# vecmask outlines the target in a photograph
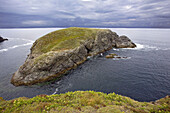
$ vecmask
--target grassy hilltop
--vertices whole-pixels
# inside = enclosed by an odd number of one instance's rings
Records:
[[[99,92],[89,91],[77,91],[75,92],[68,92],[64,94],[48,95],[40,95],[33,98],[20,97],[20,98],[15,99],[7,101],[6,101],[1,98],[0,101],[0,112],[7,113],[59,113],[57,112],[66,113],[82,113],[80,112],[89,113],[134,113],[164,113],[169,113],[170,111],[170,97],[168,96],[166,97],[151,103],[147,102],[139,102],[124,96],[118,95],[114,93],[107,94]]]
[[[40,53],[45,53],[50,51],[63,50],[73,49],[79,46],[81,42],[81,41],[86,40],[90,38],[95,38],[96,35],[98,31],[106,30],[104,29],[100,29],[86,28],[70,27],[70,28],[59,30],[52,32],[38,39],[34,44],[32,48],[32,53],[37,53],[42,52]]]

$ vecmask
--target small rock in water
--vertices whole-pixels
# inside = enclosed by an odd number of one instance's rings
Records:
[[[118,55],[114,53],[109,53],[111,54],[104,56],[107,58],[113,58],[122,59],[120,58],[124,59],[127,59],[129,57],[123,56],[125,57],[118,56]]]
[[[119,58],[119,59],[123,57],[118,56],[115,58]]]
[[[123,57],[121,58],[127,59],[129,57]]]
[[[117,56],[114,58],[123,59],[127,59],[129,57],[124,56],[126,57]]]
[[[110,53],[109,55],[106,55],[106,58],[115,58],[115,56],[119,56],[118,55],[114,53]]]
[[[9,39],[5,39],[0,36],[0,42],[2,42],[6,40],[7,40]]]
[[[115,56],[119,56],[118,55],[114,53],[110,53],[109,55]]]

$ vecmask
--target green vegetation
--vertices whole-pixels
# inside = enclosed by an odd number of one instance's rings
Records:
[[[38,39],[34,44],[32,48],[32,53],[46,53],[50,51],[59,51],[63,50],[72,49],[79,46],[81,42],[82,41],[91,38],[95,38],[97,31],[101,31],[105,29],[98,29],[86,28],[82,28],[72,27],[70,28],[64,29],[55,31],[48,34]]]
[[[30,99],[25,97],[21,97],[13,100],[6,101],[1,98],[0,99],[0,112],[7,113],[59,113],[57,112],[66,113],[74,113],[72,112],[80,113],[78,112],[93,113],[95,112],[100,113],[108,113],[112,112],[119,113],[129,113],[127,112],[134,113],[132,112],[141,113],[149,113],[147,112],[156,113],[168,113],[170,110],[170,106],[169,101],[170,103],[170,97],[168,96],[157,101],[153,103],[145,102],[139,102],[124,96],[118,95],[114,93],[106,94],[101,92],[87,91],[78,91],[74,92],[69,92],[64,94],[48,95],[40,95]]]

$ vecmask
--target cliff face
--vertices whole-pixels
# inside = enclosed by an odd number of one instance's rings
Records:
[[[30,85],[35,83],[47,81],[60,76],[61,75],[71,69],[86,61],[88,55],[89,56],[93,56],[108,50],[112,49],[113,47],[122,48],[133,48],[137,46],[127,37],[125,36],[120,36],[120,37],[115,33],[110,30],[106,29],[100,29],[78,28],[68,28],[62,30],[56,31],[48,34],[35,41],[31,49],[31,52],[25,62],[12,77],[11,82],[13,84],[16,86],[23,85]]]

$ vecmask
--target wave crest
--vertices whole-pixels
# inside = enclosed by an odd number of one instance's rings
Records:
[[[146,51],[159,50],[170,50],[170,48],[162,48],[154,46],[146,45],[141,44],[137,43],[136,44],[137,47],[133,48],[113,48],[114,51],[118,51],[131,50],[141,50]]]
[[[26,39],[12,38],[8,38],[8,39],[12,40],[16,39],[14,40],[20,40],[27,41],[29,43],[25,43],[20,45],[14,45],[14,46],[3,49],[0,49],[0,53],[5,52],[12,49],[16,49],[15,48],[27,46],[33,44],[34,41]]]

